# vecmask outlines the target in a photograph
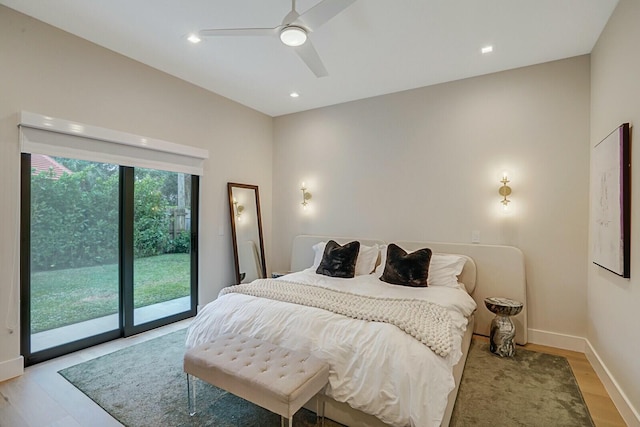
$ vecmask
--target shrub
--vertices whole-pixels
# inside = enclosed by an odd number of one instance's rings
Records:
[[[175,239],[172,239],[167,252],[174,253],[190,253],[191,243],[191,237],[189,231],[184,230],[179,232]]]
[[[33,271],[79,267],[118,262],[118,201],[119,197],[118,186],[118,174],[90,182],[91,170],[86,170],[73,174],[64,174],[56,181],[46,172],[32,177],[31,194],[31,262]]]
[[[119,228],[119,172],[116,166],[74,160],[72,166],[78,169],[73,174],[64,174],[56,180],[50,172],[44,172],[31,177],[31,271],[40,271],[114,264],[118,262]],[[190,232],[181,231],[175,239],[170,239],[169,228],[168,197],[163,192],[168,182],[175,174],[147,173],[143,170],[139,175],[136,169],[134,220],[134,255],[139,258],[173,252],[188,253],[190,249]]]

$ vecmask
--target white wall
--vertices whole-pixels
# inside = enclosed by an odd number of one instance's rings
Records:
[[[19,293],[19,244],[17,240],[19,223],[19,174],[20,158],[18,144],[17,113],[23,110],[207,149],[210,153],[200,185],[200,304],[205,303],[215,298],[222,287],[234,281],[226,183],[230,181],[259,185],[268,254],[271,237],[272,137],[272,118],[66,33],[0,5],[0,159],[0,381],[15,372],[20,354],[18,297]],[[221,226],[224,236],[218,235]]]
[[[636,140],[640,133],[632,128],[631,241],[631,279],[623,279],[591,264],[588,270],[588,326],[587,339],[608,370],[633,409],[622,413],[630,425],[640,425],[640,253],[640,156],[640,146]],[[640,124],[640,23],[640,3],[636,0],[621,0],[592,52],[591,61],[592,74],[591,93],[591,147],[597,143],[622,123],[627,122],[636,127]]]
[[[380,238],[386,240],[418,240],[470,242],[472,230],[481,231],[481,243],[515,245],[523,250],[526,258],[530,329],[543,331],[537,339],[549,332],[580,337],[586,336],[587,226],[588,221],[590,57],[585,56],[308,111],[276,118],[274,128],[274,226],[272,269],[286,271],[293,237],[301,233]],[[503,167],[513,171],[513,213],[507,217],[500,213],[499,175]],[[301,208],[300,182],[305,180],[313,196],[307,213]]]

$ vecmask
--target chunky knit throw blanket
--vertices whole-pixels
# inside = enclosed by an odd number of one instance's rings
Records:
[[[451,320],[445,308],[427,301],[411,299],[380,298],[360,295],[320,287],[281,280],[265,279],[259,279],[251,283],[231,286],[222,289],[220,296],[231,293],[238,293],[319,308],[356,319],[388,323],[396,326],[430,348],[437,354],[443,357],[447,356],[452,348]]]

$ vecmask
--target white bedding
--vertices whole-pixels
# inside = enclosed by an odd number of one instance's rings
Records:
[[[186,345],[192,347],[223,333],[235,332],[266,340],[278,345],[296,350],[305,350],[328,362],[331,367],[327,395],[339,402],[345,402],[354,408],[373,415],[394,426],[439,426],[447,403],[447,396],[454,387],[452,368],[461,356],[461,338],[466,328],[467,318],[477,307],[473,300],[463,289],[446,287],[413,288],[389,284],[379,280],[376,274],[357,276],[352,279],[333,278],[316,274],[312,268],[300,272],[287,275],[280,279],[346,291],[356,294],[392,298],[415,298],[429,301],[445,307],[451,318],[453,341],[453,350],[445,357],[438,356],[426,346],[393,325],[353,319],[321,309],[234,293],[223,295],[203,308],[189,328]]]

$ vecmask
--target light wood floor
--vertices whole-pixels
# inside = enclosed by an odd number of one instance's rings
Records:
[[[0,427],[116,427],[122,425],[85,395],[65,380],[57,371],[83,362],[188,326],[192,319],[189,319],[131,337],[117,340],[80,351],[26,368],[24,374],[20,377],[0,383]]]
[[[23,376],[0,383],[0,427],[85,427],[120,426],[120,424],[82,393],[60,376],[57,371],[131,345],[145,341],[187,326],[190,320],[187,320],[132,337],[118,340],[65,356],[27,368]],[[626,426],[607,393],[584,354],[570,351],[532,344],[524,347],[529,350],[561,355],[567,358],[572,368],[591,414],[597,427]],[[487,340],[483,337],[473,337],[479,340]]]

